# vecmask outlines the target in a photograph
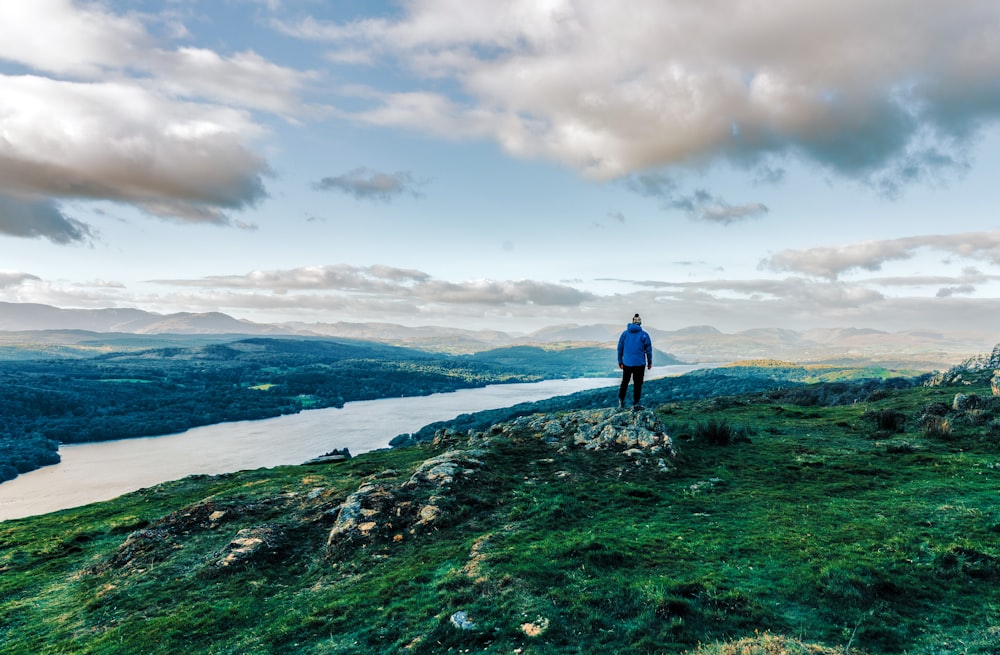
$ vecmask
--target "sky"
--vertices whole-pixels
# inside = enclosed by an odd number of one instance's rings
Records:
[[[523,332],[564,324],[624,324],[638,311],[647,325],[667,330],[707,324],[728,332],[758,328],[860,327],[892,331],[989,330],[1000,313],[1000,240],[995,193],[1000,165],[1000,8],[996,0],[617,0],[401,0],[393,2],[297,0],[0,0],[0,301],[42,303],[69,308],[131,307],[159,313],[218,311],[257,322],[381,322]]]

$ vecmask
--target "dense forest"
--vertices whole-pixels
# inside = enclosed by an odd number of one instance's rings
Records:
[[[524,345],[506,347],[477,352],[463,357],[474,362],[485,363],[510,367],[520,370],[529,371],[540,365],[557,370],[567,377],[585,377],[593,375],[595,371],[605,371],[607,375],[618,375],[615,347],[591,347],[544,348]],[[670,355],[654,348],[653,361],[655,366],[671,366],[685,363]]]
[[[229,421],[269,418],[313,408],[340,407],[346,402],[391,397],[424,395],[495,383],[532,381],[558,377],[605,374],[614,362],[614,351],[604,350],[604,361],[565,370],[565,354],[536,349],[530,362],[505,362],[500,352],[491,358],[460,357],[365,342],[301,338],[248,338],[229,342],[115,351],[89,357],[11,358],[0,362],[0,482],[59,460],[58,444],[158,435],[180,432],[193,427]]]

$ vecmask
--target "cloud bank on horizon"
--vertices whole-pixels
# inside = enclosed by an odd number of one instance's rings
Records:
[[[313,4],[250,0],[226,2],[246,22],[227,26],[225,17],[193,1],[36,0],[0,4],[0,240],[44,241],[52,248],[106,243],[116,226],[81,207],[118,207],[189,230],[199,225],[255,227],[285,202],[299,210],[301,197],[320,198],[309,213],[323,215],[323,202],[352,202],[398,213],[404,200],[422,203],[439,190],[428,174],[407,165],[370,165],[362,151],[328,165],[318,153],[293,171],[281,156],[286,134],[419,135],[436,153],[454,143],[489,143],[514,161],[546,162],[573,172],[582,187],[610,190],[596,217],[613,217],[612,231],[632,225],[634,212],[619,208],[623,191],[694,230],[769,230],[780,212],[773,201],[729,200],[734,187],[711,176],[712,167],[727,166],[746,182],[739,191],[782,188],[793,169],[896,203],[914,188],[949,183],[975,169],[978,142],[997,129],[1000,105],[1000,6],[995,1],[877,0],[862,3],[737,0],[723,5],[674,1],[528,0],[411,0],[388,6],[373,2],[356,15]],[[130,304],[276,315],[282,312],[434,322],[450,316],[462,320],[599,321],[641,306],[694,323],[773,324],[777,312],[791,321],[874,322],[898,328],[925,320],[930,307],[948,303],[955,328],[998,309],[990,292],[1000,260],[1000,230],[980,222],[950,234],[918,230],[901,219],[895,235],[881,239],[846,232],[838,242],[774,244],[752,257],[757,271],[721,278],[718,261],[690,280],[675,256],[658,279],[624,279],[598,268],[589,279],[526,279],[514,264],[504,280],[470,271],[458,281],[425,270],[439,263],[394,265],[374,246],[366,261],[311,263],[260,265],[250,252],[237,270],[177,276],[168,269],[141,278],[145,285],[97,284],[36,268],[0,271],[0,289],[7,299],[81,305]],[[944,258],[958,270],[939,274],[937,264],[903,274],[894,268],[927,257]],[[477,220],[464,213],[440,219],[464,225]],[[262,253],[274,240],[259,229]]]

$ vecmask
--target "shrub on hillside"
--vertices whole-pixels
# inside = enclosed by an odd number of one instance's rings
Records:
[[[878,431],[886,433],[899,433],[905,431],[906,421],[906,416],[901,412],[890,409],[879,409],[881,410],[867,411],[862,415],[862,419],[873,421]]]
[[[924,417],[922,428],[924,437],[939,439],[947,439],[951,437],[952,433],[951,425],[948,419],[944,417],[929,415]]]
[[[697,424],[693,432],[695,437],[706,442],[711,445],[728,445],[741,441],[749,441],[748,429],[734,426],[729,423],[724,419],[719,419],[711,418],[703,422]]]
[[[964,417],[971,426],[978,426],[985,425],[990,417],[990,414],[983,410],[979,409],[971,409],[964,412]]]
[[[876,389],[869,394],[865,399],[866,402],[876,402],[880,400],[884,400],[890,396],[890,392],[888,390],[879,388],[881,389]]]
[[[924,406],[921,413],[925,416],[945,416],[949,410],[948,406],[940,402],[933,402]]]

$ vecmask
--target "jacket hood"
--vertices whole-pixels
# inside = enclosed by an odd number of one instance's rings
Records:
[[[642,327],[640,325],[633,323],[629,323],[627,326],[627,330],[632,333],[638,332],[642,331]]]

